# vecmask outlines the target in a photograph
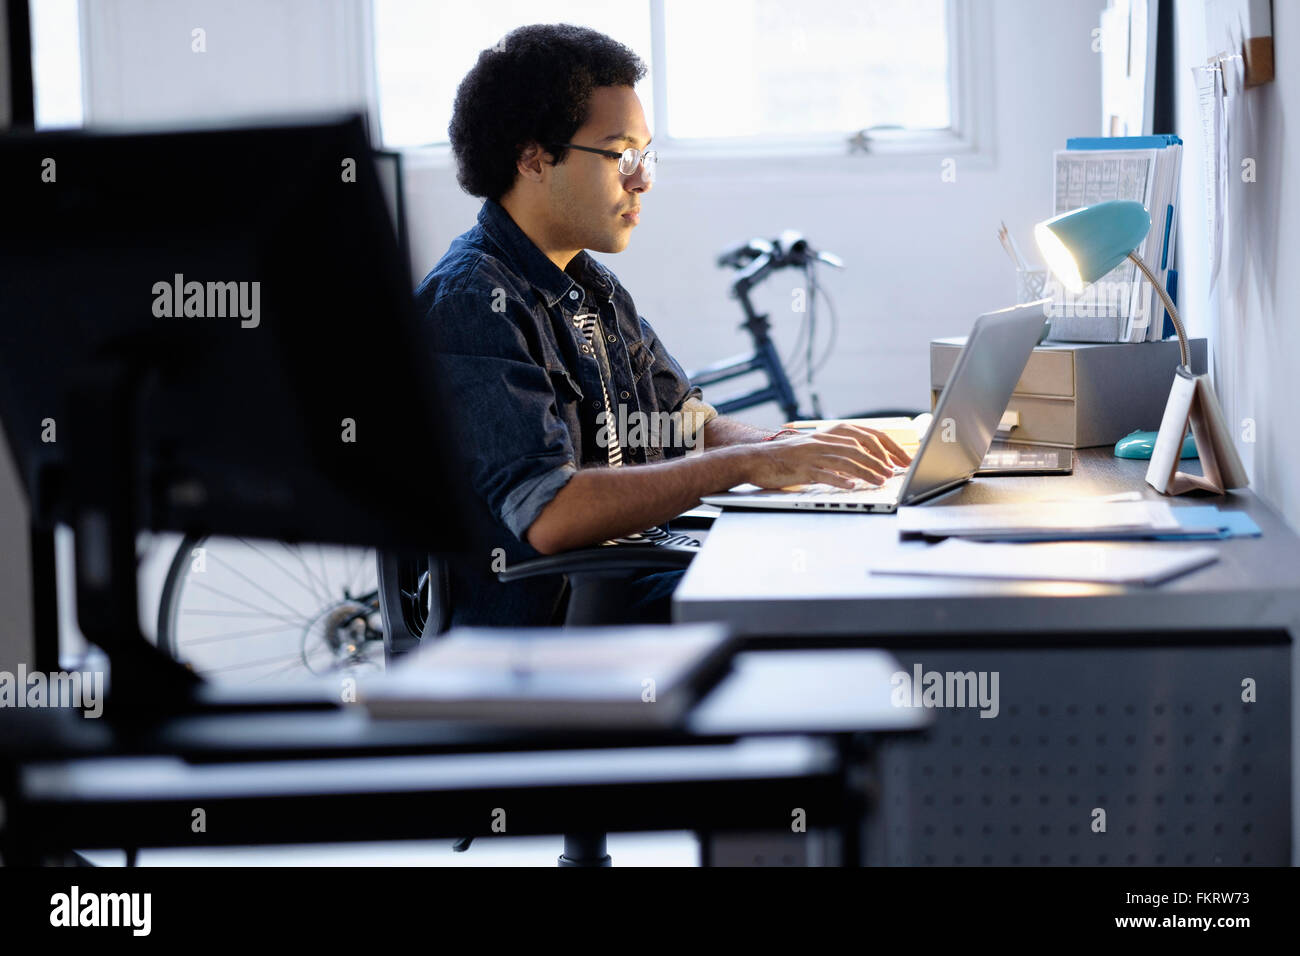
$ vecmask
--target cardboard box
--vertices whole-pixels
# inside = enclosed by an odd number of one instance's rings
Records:
[[[1045,343],[1034,349],[1006,410],[1016,413],[1019,420],[1007,438],[1024,443],[1076,448],[1109,445],[1136,430],[1158,431],[1180,357],[1178,341],[1174,339],[1154,342],[1124,343]],[[965,342],[965,336],[932,340],[930,354],[932,411]],[[1206,370],[1207,344],[1204,338],[1189,339],[1192,371],[1199,374]]]

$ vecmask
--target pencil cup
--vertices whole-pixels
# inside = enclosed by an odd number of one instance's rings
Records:
[[[1017,305],[1035,301],[1043,297],[1049,270],[1043,269],[1016,269],[1016,276],[1017,284],[1016,299]]]

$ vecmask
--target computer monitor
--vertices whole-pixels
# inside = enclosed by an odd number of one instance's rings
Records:
[[[30,129],[34,124],[35,105],[29,0],[0,0],[0,131],[10,127]]]
[[[0,232],[0,413],[38,526],[67,523],[76,531],[79,621],[87,637],[111,651],[139,647],[134,574],[134,532],[149,529],[373,546],[425,554],[454,552],[464,544],[455,449],[414,309],[408,264],[400,254],[370,152],[362,116],[248,128],[132,133],[61,132],[0,137],[0,180],[8,185]]]
[[[403,262],[409,263],[409,245],[406,215],[403,165],[402,154],[398,151],[377,149],[372,151],[372,156],[389,213],[393,223],[398,246]]]

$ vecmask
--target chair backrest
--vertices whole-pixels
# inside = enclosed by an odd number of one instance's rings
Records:
[[[379,601],[383,627],[386,661],[390,663],[396,658],[414,649],[424,638],[436,636],[447,630],[449,605],[445,563],[435,555],[416,557],[379,550],[377,558]]]

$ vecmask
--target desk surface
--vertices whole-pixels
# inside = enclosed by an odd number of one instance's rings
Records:
[[[0,851],[28,861],[51,849],[400,839],[491,834],[492,808],[510,806],[510,833],[567,833],[578,821],[594,831],[656,829],[757,830],[789,825],[790,807],[802,807],[825,827],[848,822],[843,853],[855,853],[859,809],[845,788],[849,768],[837,735],[922,729],[933,721],[931,710],[893,706],[890,677],[899,665],[886,651],[828,651],[738,653],[731,670],[676,730],[552,732],[415,720],[371,721],[359,707],[313,708],[305,695],[300,709],[202,714],[166,719],[153,728],[122,729],[57,708],[6,709],[0,715],[0,796],[8,803],[8,830],[0,820]],[[190,815],[194,806],[219,808],[220,832],[193,834]]]
[[[870,575],[867,564],[882,555],[925,546],[921,541],[900,541],[894,514],[724,511],[674,595],[674,621],[723,620],[748,637],[788,637],[801,634],[868,635],[1077,632],[1294,628],[1300,625],[1300,540],[1279,515],[1247,489],[1224,496],[1190,495],[1168,499],[1173,505],[1211,504],[1248,513],[1261,528],[1262,537],[1209,542],[1219,549],[1219,561],[1156,587]],[[1147,461],[1115,459],[1109,448],[1079,449],[1073,476],[980,477],[938,500],[941,504],[1014,503],[1071,495],[1104,495],[1137,490],[1153,501],[1163,498],[1144,482]],[[1156,545],[1174,549],[1187,545],[1162,541]]]
[[[340,759],[360,757],[535,751],[717,743],[744,737],[908,732],[928,726],[932,718],[928,711],[892,706],[890,677],[899,667],[892,654],[877,650],[826,650],[814,652],[741,652],[734,657],[731,668],[689,713],[682,727],[618,727],[562,730],[527,726],[505,727],[441,720],[373,720],[360,705],[339,705],[336,690],[299,689],[293,696],[300,707],[237,707],[171,717],[142,728],[119,728],[108,720],[88,719],[67,708],[7,708],[0,712],[0,768],[6,759],[33,761],[105,756],[177,756],[193,761]],[[209,695],[209,702],[222,701],[221,693]]]

